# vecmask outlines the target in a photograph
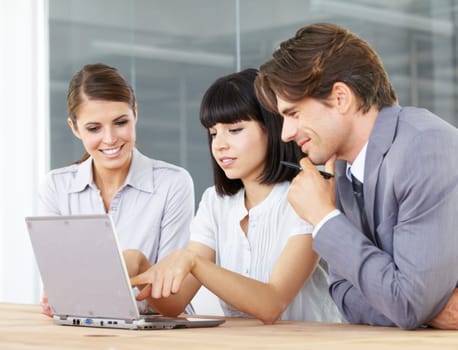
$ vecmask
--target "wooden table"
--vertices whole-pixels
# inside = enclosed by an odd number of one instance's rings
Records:
[[[392,328],[323,323],[301,322],[281,322],[267,326],[256,320],[236,319],[227,319],[226,323],[215,328],[163,330],[147,330],[141,331],[63,326],[55,325],[50,318],[40,314],[40,307],[36,305],[0,304],[0,350],[33,349],[102,349],[106,350],[139,349],[179,349],[183,350],[204,349],[321,349],[343,350],[350,349],[400,349],[404,350],[413,349],[458,349],[458,331],[444,331],[429,329],[406,331]]]

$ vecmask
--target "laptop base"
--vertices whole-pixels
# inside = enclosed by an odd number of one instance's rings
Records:
[[[161,316],[155,316],[151,318],[131,320],[123,320],[103,318],[97,318],[65,317],[61,317],[54,315],[54,322],[57,324],[67,326],[77,326],[103,328],[125,329],[136,330],[159,330],[184,328],[207,327],[214,327],[226,322],[222,319],[184,318],[172,318]]]

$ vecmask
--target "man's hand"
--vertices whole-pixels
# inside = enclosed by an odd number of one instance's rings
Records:
[[[454,330],[458,330],[458,289],[455,290],[447,303],[442,311],[433,319],[427,324],[435,328],[442,329]]]
[[[288,196],[288,200],[298,215],[303,219],[315,226],[328,214],[335,209],[335,182],[334,178],[328,179],[324,179],[316,168],[311,162],[309,158],[304,158],[299,162],[303,170],[293,179]],[[325,163],[325,171],[334,175],[335,159],[335,155]]]

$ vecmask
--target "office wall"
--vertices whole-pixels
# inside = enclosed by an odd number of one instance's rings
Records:
[[[44,2],[39,0],[0,0],[0,162],[1,166],[0,177],[0,301],[31,302],[38,300],[39,282],[24,222],[24,216],[33,214],[35,210],[35,195],[37,183],[47,167],[48,156],[46,151],[48,143],[47,113],[48,99],[47,56],[46,33],[47,23]]]
[[[65,122],[65,95],[68,82],[74,72],[86,63],[102,61],[118,67],[134,85],[139,105],[138,142],[140,149],[149,156],[165,160],[186,167],[195,180],[197,199],[212,182],[212,176],[206,136],[198,121],[200,101],[207,87],[218,77],[242,68],[257,67],[270,57],[275,47],[282,41],[292,36],[299,27],[312,22],[334,22],[345,26],[369,41],[381,56],[395,87],[402,105],[418,105],[429,109],[458,126],[457,49],[457,2],[450,0],[388,0],[384,1],[358,0],[335,1],[329,0],[188,0],[49,0],[51,108],[51,167],[59,167],[79,158],[83,150],[79,141],[72,136]]]

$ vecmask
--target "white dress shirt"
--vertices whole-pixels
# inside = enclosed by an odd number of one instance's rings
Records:
[[[363,148],[358,154],[353,163],[354,164],[349,164],[351,163],[347,162],[347,168],[346,175],[350,182],[352,181],[351,177],[352,173],[354,177],[362,183],[364,183],[364,173],[365,163],[366,157],[367,143],[366,143]]]
[[[196,215],[191,225],[191,240],[204,244],[216,251],[216,261],[217,265],[245,276],[264,282],[268,282],[274,267],[289,238],[298,234],[311,234],[312,226],[298,217],[287,201],[287,195],[290,184],[286,182],[274,186],[271,192],[265,200],[248,212],[245,206],[243,189],[233,196],[219,196],[213,187],[208,188],[203,195]],[[282,315],[280,319],[337,322],[341,321],[341,317],[329,295],[327,274],[320,264],[308,281]],[[248,316],[220,300],[225,316],[246,317]],[[247,236],[240,227],[240,221],[249,214],[249,225]]]

